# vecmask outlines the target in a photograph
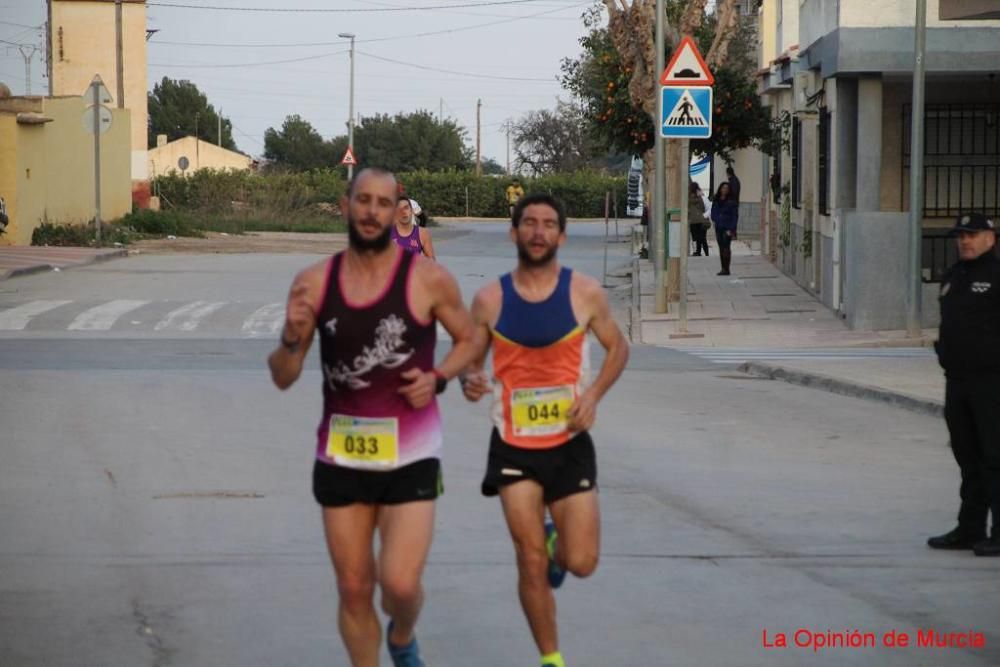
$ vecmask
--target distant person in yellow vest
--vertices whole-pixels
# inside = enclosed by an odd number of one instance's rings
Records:
[[[510,185],[506,189],[506,196],[508,201],[510,214],[512,215],[514,207],[517,203],[524,195],[525,193],[518,179],[514,179]]]

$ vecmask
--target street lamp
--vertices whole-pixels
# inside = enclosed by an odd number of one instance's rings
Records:
[[[348,129],[348,147],[353,155],[354,112],[354,70],[355,54],[354,50],[355,42],[355,34],[344,32],[337,35],[341,38],[350,39],[350,81]],[[347,164],[347,173],[348,181],[352,180],[353,176],[353,164]]]

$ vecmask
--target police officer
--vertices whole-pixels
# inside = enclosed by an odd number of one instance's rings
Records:
[[[939,339],[935,347],[946,377],[945,417],[950,435],[952,451],[961,470],[960,507],[957,527],[948,533],[928,539],[928,546],[937,549],[972,549],[977,556],[1000,556],[1000,259],[997,254],[997,234],[994,222],[982,214],[970,213],[959,217],[953,233],[957,238],[959,261],[948,270],[942,282],[940,297],[941,318]],[[992,511],[993,535],[987,539],[987,516]]]

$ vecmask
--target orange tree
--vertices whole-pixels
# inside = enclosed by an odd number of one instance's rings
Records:
[[[656,129],[648,105],[636,104],[636,97],[658,93],[658,73],[648,72],[643,75],[645,92],[636,95],[635,61],[628,63],[623,59],[609,27],[601,25],[603,20],[601,7],[595,6],[584,15],[584,21],[590,32],[579,40],[584,52],[576,59],[564,59],[562,66],[562,84],[581,101],[590,135],[598,144],[612,151],[644,155],[653,148]],[[769,140],[772,135],[770,115],[760,102],[754,79],[753,32],[750,25],[740,22],[729,36],[729,46],[724,63],[715,66],[713,137],[691,141],[691,150],[699,153],[719,155],[728,162],[734,150],[755,145],[769,151]],[[717,16],[707,16],[692,32],[703,54],[709,52],[720,31]],[[679,25],[686,5],[682,0],[667,0],[667,18],[669,25]],[[665,60],[669,60],[673,44],[668,44]]]

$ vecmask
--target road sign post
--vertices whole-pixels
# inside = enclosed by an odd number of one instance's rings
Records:
[[[83,96],[88,104],[83,118],[85,125],[89,125],[94,137],[94,169],[95,191],[95,236],[97,245],[101,245],[102,235],[101,204],[101,170],[100,135],[110,129],[112,122],[112,115],[110,109],[103,105],[112,103],[112,97],[99,75],[95,75]]]
[[[348,179],[350,179],[353,173],[353,167],[356,166],[357,162],[351,146],[348,146],[342,159],[341,162],[342,165],[346,165],[348,168],[349,175]]]
[[[661,76],[659,137],[681,140],[680,168],[683,172],[681,181],[683,190],[680,194],[681,218],[680,222],[679,277],[678,284],[679,304],[678,311],[679,321],[678,334],[683,337],[688,335],[687,326],[688,257],[690,250],[688,211],[690,172],[690,139],[708,139],[712,133],[713,91],[714,79],[692,38],[684,37]]]

